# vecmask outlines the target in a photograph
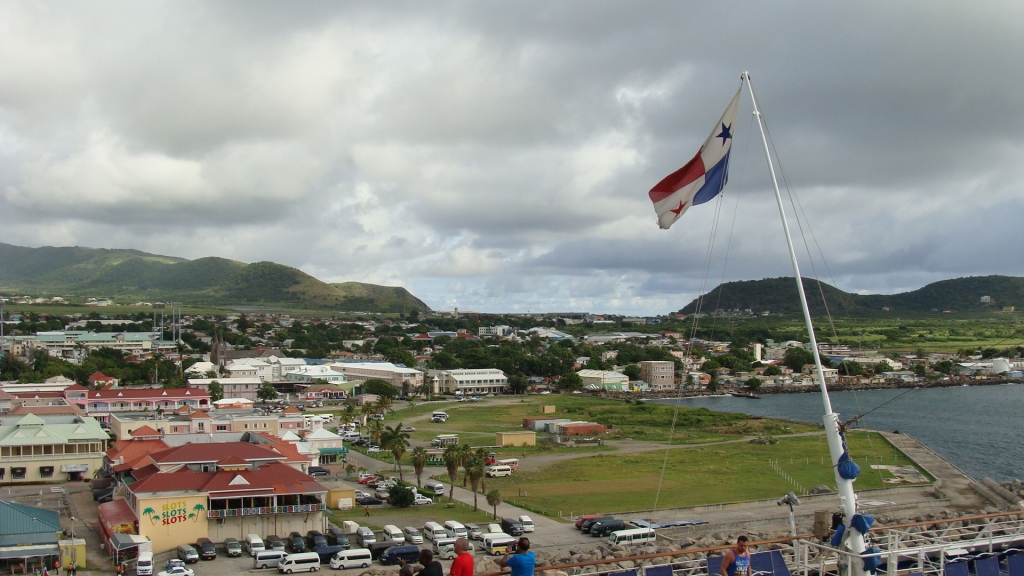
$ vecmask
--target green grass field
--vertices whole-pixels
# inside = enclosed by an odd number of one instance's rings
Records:
[[[490,405],[486,402],[474,403],[426,404],[388,414],[385,421],[389,425],[409,421],[410,417],[442,409],[449,413],[450,419],[441,425],[422,420],[411,422],[417,428],[411,435],[412,439],[428,442],[438,434],[458,434],[462,443],[478,446],[490,446],[495,444],[495,432],[521,430],[524,418],[542,416],[540,406],[555,405],[555,412],[546,416],[598,422],[610,427],[606,438],[667,442],[675,412],[672,406],[647,403],[629,403],[586,396],[565,395],[528,396],[513,404]],[[688,444],[732,440],[741,435],[779,434],[805,432],[821,429],[814,425],[755,418],[740,414],[720,413],[701,408],[680,407],[672,440],[672,444]],[[509,450],[511,456],[537,452],[537,448]]]
[[[824,435],[805,437],[784,437],[775,445],[732,443],[715,446],[674,449],[670,452],[658,502],[658,508],[687,506],[777,497],[789,491],[803,492],[821,484],[834,485],[834,480]],[[498,488],[509,503],[522,504],[545,514],[607,512],[650,509],[654,507],[665,451],[622,454],[609,454],[558,462],[541,471],[516,473],[511,478],[488,479],[487,489]],[[907,465],[909,461],[878,434],[850,433],[848,440],[852,456],[861,466],[862,472],[856,483],[857,490],[883,487],[883,478],[890,477],[889,473],[871,469],[870,464],[878,463]],[[789,482],[770,465],[772,459],[800,486]]]

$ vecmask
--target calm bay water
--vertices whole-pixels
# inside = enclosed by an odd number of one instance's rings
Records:
[[[861,427],[890,431],[897,429],[913,436],[947,460],[979,481],[986,476],[1001,481],[1024,477],[1024,385],[987,386],[919,389],[873,412],[862,419]],[[822,423],[823,407],[820,392],[795,394],[766,394],[759,400],[731,397],[679,399],[680,405],[769,417],[777,417],[818,423]],[[907,390],[897,390],[830,393],[833,408],[844,421],[873,409]],[[658,403],[673,404],[677,400],[659,400]]]

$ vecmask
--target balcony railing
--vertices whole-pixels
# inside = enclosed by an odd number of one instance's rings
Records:
[[[208,510],[208,518],[220,518],[261,515],[278,514],[307,513],[321,511],[325,509],[324,504],[305,504],[302,505],[262,507],[224,509],[220,510]]]

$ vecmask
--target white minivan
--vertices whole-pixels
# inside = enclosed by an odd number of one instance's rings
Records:
[[[330,561],[331,569],[368,568],[372,562],[371,550],[359,548],[341,551],[335,554]]]
[[[306,552],[304,553],[296,553],[285,556],[280,562],[277,567],[279,572],[289,574],[296,572],[311,572],[319,570],[321,561],[319,554],[312,552]]]
[[[257,552],[262,551],[265,549],[264,543],[260,537],[256,534],[247,534],[245,541],[246,551],[252,556],[255,556]]]
[[[144,551],[139,553],[136,563],[136,576],[151,576],[153,573],[153,552]]]
[[[394,525],[385,525],[382,529],[384,541],[391,542],[400,545],[405,543],[405,537],[401,529]]]
[[[423,525],[422,532],[424,538],[433,542],[441,538],[447,538],[448,535],[444,527],[435,522],[429,521]]]
[[[459,522],[452,520],[444,522],[444,528],[448,537],[455,538],[464,538],[468,539],[468,532],[464,526],[464,525]]]
[[[523,533],[534,532],[534,524],[529,516],[525,515],[521,515],[519,518],[519,521],[522,526]]]
[[[262,550],[255,553],[253,563],[255,569],[264,569],[278,566],[286,555],[285,551],[273,550]]]
[[[486,466],[485,476],[494,478],[501,477],[508,477],[512,475],[512,470],[510,466],[498,465]]]

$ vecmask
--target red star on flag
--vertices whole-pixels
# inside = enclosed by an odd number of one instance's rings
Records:
[[[686,202],[680,202],[680,203],[677,208],[673,209],[669,210],[674,213],[678,216],[684,209]]]

